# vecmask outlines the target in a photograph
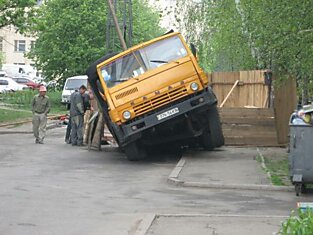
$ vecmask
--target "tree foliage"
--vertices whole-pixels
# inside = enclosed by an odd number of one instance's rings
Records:
[[[187,8],[185,3],[178,1],[177,8],[178,17],[179,27],[186,32],[186,37],[191,41],[197,44],[200,58],[204,61],[203,66],[212,71],[223,70],[266,69],[271,69],[276,72],[282,74],[288,74],[298,78],[300,82],[305,78],[312,79],[313,69],[312,65],[313,59],[313,49],[312,45],[313,37],[313,1],[303,0],[288,1],[280,0],[189,0]]]
[[[1,51],[0,54],[0,68],[1,70],[4,59],[4,55]]]
[[[90,0],[50,0],[38,10],[37,16],[32,23],[32,31],[37,34],[36,47],[27,55],[34,60],[37,68],[41,70],[48,79],[53,79],[58,78],[63,80],[67,77],[80,74],[84,74],[89,65],[94,61],[103,56],[109,51],[122,51],[118,42],[113,48],[105,49],[106,39],[106,24],[108,12],[106,1]],[[146,1],[140,0],[133,0],[133,25],[134,37],[133,42],[138,43],[156,36],[160,35],[161,31],[158,25],[159,19],[158,14],[149,8]],[[115,41],[119,42],[117,38]]]
[[[28,17],[32,17],[34,15],[34,11],[33,7],[35,6],[37,1],[35,0],[0,0],[0,28],[10,25],[16,26],[20,31],[24,31],[26,26],[25,22]]]

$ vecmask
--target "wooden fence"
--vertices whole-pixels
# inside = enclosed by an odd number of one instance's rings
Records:
[[[288,136],[289,128],[288,123],[290,115],[295,108],[297,99],[296,94],[296,85],[294,80],[290,78],[279,87],[273,86],[270,79],[271,75],[269,71],[259,70],[254,71],[220,72],[210,74],[211,85],[218,99],[219,104],[223,106],[220,110],[221,119],[226,143],[228,145],[274,146],[283,145],[288,142]]]
[[[218,72],[210,74],[210,83],[220,103],[224,101],[229,92],[236,82],[239,81],[237,85],[228,98],[225,103],[223,107],[248,107],[267,108],[269,105],[269,96],[271,91],[270,86],[266,84],[264,76],[265,76],[266,71],[258,70],[253,71],[226,72]]]

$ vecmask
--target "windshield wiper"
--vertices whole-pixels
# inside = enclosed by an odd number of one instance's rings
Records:
[[[171,61],[157,60],[150,60],[150,62],[157,63],[163,63],[176,62],[174,63],[179,64],[179,62],[177,61]]]
[[[130,80],[128,79],[120,79],[116,80],[112,80],[112,82],[124,82]]]
[[[150,60],[150,62],[157,63],[169,63],[169,61],[159,60]]]

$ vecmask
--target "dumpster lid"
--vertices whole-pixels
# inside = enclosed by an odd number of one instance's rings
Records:
[[[302,110],[303,110],[304,113],[309,113],[313,112],[313,105],[304,105]]]

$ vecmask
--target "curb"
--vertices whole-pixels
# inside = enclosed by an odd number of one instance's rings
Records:
[[[246,190],[267,191],[275,191],[288,192],[292,192],[294,191],[294,187],[290,186],[278,186],[266,185],[246,184],[216,184],[212,183],[196,182],[182,181],[177,179],[169,178],[168,177],[168,182],[173,184],[177,186],[189,187],[200,188],[222,189],[241,190]]]
[[[7,134],[31,134],[34,132],[32,131],[21,131],[15,130],[17,131],[11,130],[0,130],[0,135]],[[46,129],[48,130],[53,129],[59,126],[59,123],[55,122],[56,123],[52,123],[48,125],[47,125]]]
[[[170,175],[169,174],[169,178],[177,179],[180,173],[184,166],[186,161],[185,160],[183,156],[172,171]]]
[[[167,182],[176,186],[188,187],[201,188],[222,189],[241,190],[250,190],[267,191],[294,192],[294,187],[290,186],[278,186],[268,185],[246,184],[220,184],[216,183],[198,182],[187,181],[179,180],[178,178],[180,173],[186,162],[185,158],[183,156],[172,171],[167,180]]]
[[[232,214],[152,214],[147,216],[142,220],[141,221],[133,235],[146,235],[155,220],[156,219],[161,217],[168,218],[179,217],[184,218],[189,217],[216,218],[269,218],[267,219],[275,218],[282,219],[286,219],[290,216],[280,215],[252,215]]]
[[[17,122],[10,123],[0,124],[0,127],[5,127],[10,126],[24,124],[33,122],[32,121],[32,119],[30,119],[26,120]],[[47,120],[53,120],[58,119],[63,116],[65,115],[52,115],[54,116],[49,116],[48,115]]]
[[[215,217],[220,218],[218,217],[233,218],[280,218],[284,219],[285,218],[289,218],[289,216],[285,215],[254,215],[236,214],[200,214],[194,213],[196,214],[158,214],[157,213],[156,218],[161,217]]]
[[[272,179],[271,173],[270,172],[267,168],[266,166],[264,157],[259,148],[257,148],[257,153],[258,151],[259,156],[261,159],[261,165],[263,169],[266,173],[270,181],[271,185],[272,185],[271,179]]]
[[[157,217],[157,215],[155,214],[150,214],[145,217],[141,221],[133,235],[145,235],[148,231],[152,225],[154,221]]]

